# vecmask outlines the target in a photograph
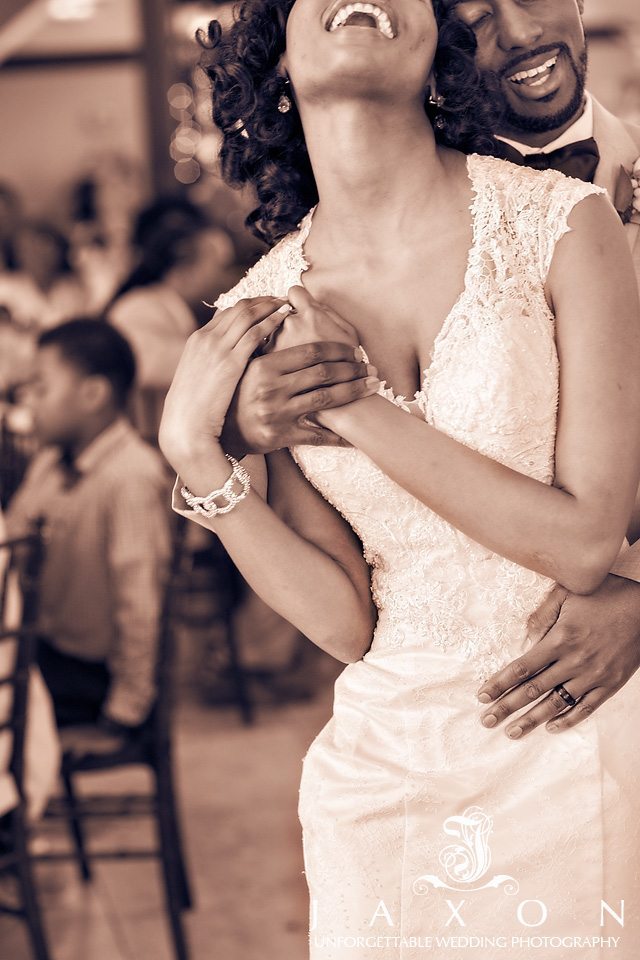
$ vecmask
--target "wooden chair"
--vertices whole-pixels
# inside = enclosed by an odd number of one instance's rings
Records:
[[[34,657],[39,575],[42,561],[42,524],[38,523],[34,532],[25,537],[13,539],[0,543],[0,554],[7,554],[0,590],[0,644],[11,643],[16,647],[13,668],[10,675],[0,677],[0,687],[9,687],[12,695],[10,720],[0,723],[0,733],[10,733],[12,740],[11,760],[9,769],[17,789],[18,801],[15,807],[0,820],[0,873],[9,872],[15,875],[18,891],[19,907],[0,903],[0,912],[21,917],[25,920],[35,960],[49,960],[50,955],[48,950],[35,888],[28,846],[28,826],[27,807],[24,789],[24,755],[30,672]],[[10,578],[21,567],[22,607],[19,623],[11,628],[2,626],[5,622],[5,606]]]
[[[172,699],[173,627],[175,600],[181,586],[185,559],[184,536],[187,521],[176,515],[173,557],[165,593],[158,648],[157,695],[155,705],[139,732],[120,750],[109,755],[89,754],[78,756],[71,751],[64,752],[61,773],[65,795],[51,802],[44,817],[67,820],[70,830],[74,850],[39,854],[37,860],[76,860],[83,882],[92,880],[92,862],[97,860],[156,859],[160,862],[165,894],[167,914],[177,960],[188,960],[189,953],[182,920],[182,912],[193,905],[182,846],[173,773],[171,723]],[[85,835],[85,824],[90,818],[111,819],[148,817],[154,821],[158,843],[151,849],[121,848],[96,851],[89,849]],[[131,765],[143,765],[151,773],[151,789],[148,793],[123,794],[77,793],[75,783],[82,774],[115,769]]]

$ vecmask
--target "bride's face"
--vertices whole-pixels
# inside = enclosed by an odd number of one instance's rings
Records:
[[[437,25],[431,0],[362,0],[296,0],[288,17],[286,37],[286,51],[281,62],[289,77],[299,106],[303,108],[306,103],[329,103],[347,99],[364,99],[397,102],[417,101],[422,105],[432,68],[437,42]]]

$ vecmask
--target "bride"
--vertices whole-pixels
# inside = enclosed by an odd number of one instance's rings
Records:
[[[227,36],[211,23],[208,61],[226,178],[255,185],[260,203],[251,222],[273,246],[233,289],[219,298],[214,319],[189,339],[166,401],[159,443],[178,474],[172,506],[216,533],[253,589],[311,640],[346,665],[335,685],[334,712],[304,756],[299,804],[310,905],[309,941],[312,960],[441,958],[528,958],[545,945],[559,957],[598,958],[615,945],[619,960],[633,960],[640,937],[640,822],[635,805],[639,782],[640,673],[585,722],[555,737],[542,730],[510,739],[478,726],[478,683],[527,649],[526,620],[557,580],[575,594],[595,591],[621,549],[640,477],[640,311],[629,249],[619,220],[600,189],[553,172],[539,173],[490,156],[493,102],[473,71],[472,54],[432,0],[392,0],[344,6],[341,0],[248,0]],[[369,394],[318,417],[345,441],[343,446],[297,446],[237,463],[221,447],[222,426],[240,379],[255,351],[308,343],[309,383],[338,376],[330,360],[317,367],[317,341],[354,345],[354,361],[369,363]],[[559,682],[552,709],[560,713],[580,692]]]

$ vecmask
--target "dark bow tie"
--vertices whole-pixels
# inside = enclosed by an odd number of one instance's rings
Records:
[[[592,183],[600,160],[600,154],[595,139],[590,138],[576,142],[547,153],[537,153],[524,155],[509,144],[503,142],[504,154],[505,159],[517,164],[531,167],[540,170],[556,169],[569,176]]]

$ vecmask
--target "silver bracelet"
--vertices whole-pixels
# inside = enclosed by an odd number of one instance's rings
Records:
[[[225,454],[226,458],[232,466],[232,472],[222,488],[213,491],[204,497],[196,497],[184,484],[181,488],[181,495],[189,507],[195,512],[209,518],[228,513],[248,495],[250,487],[250,476],[244,467],[232,456]],[[233,488],[236,481],[241,485],[241,492],[235,493]],[[226,503],[220,507],[215,501],[221,497]]]

